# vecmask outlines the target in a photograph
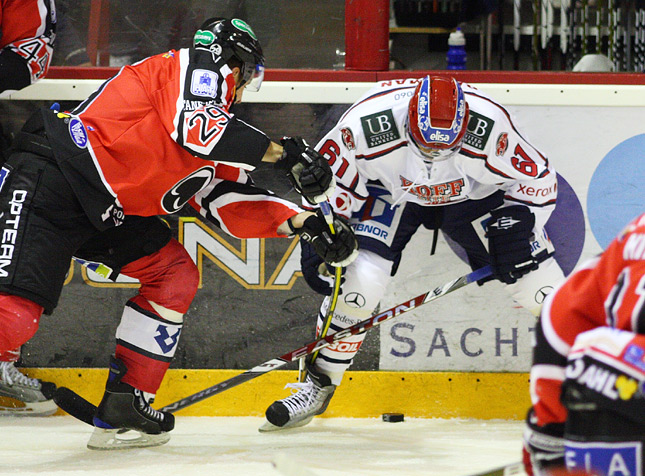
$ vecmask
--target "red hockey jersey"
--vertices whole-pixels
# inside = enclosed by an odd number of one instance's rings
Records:
[[[0,48],[9,49],[26,60],[29,68],[32,83],[46,75],[51,61],[53,50],[52,46],[55,36],[55,26],[56,20],[54,0],[1,0],[0,21]]]
[[[564,377],[564,365],[575,339],[580,333],[600,327],[610,327],[645,335],[645,213],[629,224],[626,228],[609,246],[603,254],[582,266],[548,297],[544,304],[541,316],[541,330],[552,355],[562,356],[561,362],[545,362],[541,365],[534,365],[531,372],[531,392],[535,413],[540,425],[557,422],[565,422],[566,410],[560,402],[560,387]],[[545,349],[536,349],[541,353]]]
[[[192,198],[198,194],[198,200],[191,202],[199,208],[201,213],[240,238],[276,236],[275,227],[300,210],[295,205],[278,198],[269,192],[254,187],[245,171],[254,169],[260,162],[271,141],[265,134],[235,117],[229,110],[235,99],[235,86],[231,70],[226,64],[214,62],[210,54],[190,49],[182,49],[151,57],[131,66],[126,66],[65,118],[71,139],[78,148],[88,150],[93,165],[79,160],[74,163],[74,174],[86,177],[90,175],[79,169],[95,166],[101,186],[117,199],[125,214],[145,216],[169,214],[179,210]],[[70,161],[59,158],[63,172],[74,182],[70,169]],[[244,215],[244,228],[232,222]],[[228,213],[221,213],[214,208],[224,204]]]

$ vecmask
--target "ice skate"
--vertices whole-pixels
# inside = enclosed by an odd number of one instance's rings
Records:
[[[137,447],[159,446],[168,442],[170,438],[169,432],[174,428],[174,416],[167,412],[163,412],[153,409],[150,405],[151,401],[147,394],[127,384],[120,381],[127,370],[120,360],[112,358],[110,365],[110,373],[104,396],[97,410],[94,420],[95,429],[87,445],[88,449],[99,450],[116,450]]]
[[[308,367],[305,382],[288,384],[285,388],[291,388],[296,391],[287,398],[274,402],[266,411],[266,422],[260,427],[259,432],[277,431],[305,426],[317,415],[321,414],[326,410],[336,388],[331,382],[329,377]]]
[[[0,362],[0,415],[21,416],[48,416],[56,413],[57,407],[52,398],[55,391],[56,387],[53,383],[41,381],[37,379],[27,377],[20,370],[16,368],[13,362]]]

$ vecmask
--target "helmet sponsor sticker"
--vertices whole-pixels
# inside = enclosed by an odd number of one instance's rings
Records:
[[[487,143],[495,123],[492,119],[477,113],[470,110],[470,118],[467,126],[467,130],[464,139],[464,143],[469,146],[476,149],[483,150]]]
[[[192,74],[190,89],[191,93],[196,96],[207,97],[215,97],[217,89],[217,74],[212,71],[201,69],[195,69]]]
[[[215,38],[214,34],[207,30],[197,30],[194,36],[193,41],[194,45],[210,46],[214,42]]]
[[[236,19],[232,19],[231,23],[237,28],[249,34],[253,39],[257,40],[257,38],[255,34],[251,28],[247,23],[242,20],[235,18]]]
[[[361,118],[361,123],[366,140],[367,146],[371,148],[380,146],[386,143],[400,139],[400,135],[394,120],[393,115],[391,110],[384,111],[369,115]]]
[[[84,126],[80,119],[76,118],[72,118],[69,122],[69,132],[73,142],[81,149],[86,148],[88,140],[86,131]]]

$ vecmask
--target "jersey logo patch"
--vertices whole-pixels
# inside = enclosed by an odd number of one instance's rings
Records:
[[[168,327],[160,324],[157,329],[158,334],[154,337],[163,353],[166,354],[172,350],[173,350],[177,343],[182,329],[177,329],[176,333],[172,336],[168,331]]]
[[[88,140],[86,131],[84,126],[82,122],[77,118],[72,118],[69,122],[69,132],[73,142],[80,148],[82,149],[86,148]]]
[[[345,145],[348,150],[354,150],[356,149],[356,145],[353,133],[350,128],[342,128],[340,132],[341,132],[343,144]]]
[[[169,213],[174,213],[178,211],[197,193],[209,184],[215,175],[215,171],[214,167],[208,166],[200,169],[194,172],[180,181],[171,189],[165,193],[162,199],[162,207]]]
[[[360,118],[367,145],[370,148],[377,147],[386,143],[400,139],[400,135],[395,123],[391,109]]]
[[[504,132],[499,135],[497,141],[496,146],[496,150],[495,152],[497,156],[503,156],[503,155],[506,151],[508,147],[508,133]]]
[[[464,138],[464,143],[469,146],[476,149],[484,150],[494,126],[495,122],[491,119],[475,112],[471,110],[470,113],[470,118],[467,127],[467,131]]]
[[[196,96],[207,97],[215,97],[217,88],[217,74],[211,71],[202,69],[195,69],[192,74],[190,89],[191,93]]]

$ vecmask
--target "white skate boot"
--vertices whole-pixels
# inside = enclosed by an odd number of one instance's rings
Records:
[[[259,432],[275,431],[305,426],[317,415],[324,413],[334,393],[336,386],[332,384],[330,378],[326,375],[318,372],[310,367],[307,371],[305,382],[288,384],[285,388],[291,388],[296,390],[291,396],[273,403],[266,411],[267,421],[260,427]]]
[[[37,379],[27,377],[20,370],[16,368],[13,362],[0,362],[0,415],[8,416],[48,416],[56,413],[57,407],[52,398],[55,391],[56,387],[53,383],[41,381]]]

